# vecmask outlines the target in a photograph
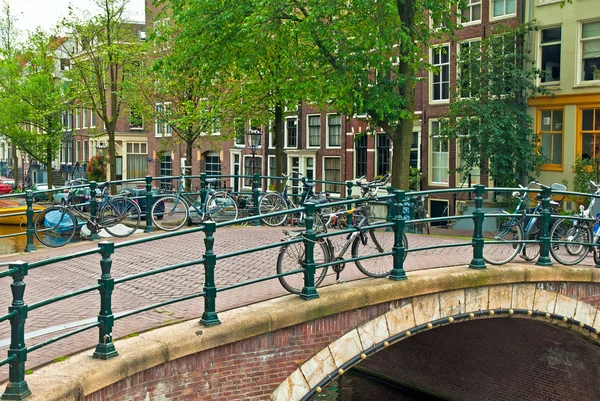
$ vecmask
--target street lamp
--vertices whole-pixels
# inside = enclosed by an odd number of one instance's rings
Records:
[[[104,142],[99,142],[96,147],[97,151],[98,154],[103,157],[104,155],[104,153],[108,147],[107,146]]]
[[[251,128],[246,135],[247,135],[252,157],[252,174],[255,175],[255,157],[257,149],[260,146],[262,133],[260,129],[256,128]]]

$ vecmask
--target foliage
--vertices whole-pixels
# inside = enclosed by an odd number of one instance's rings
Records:
[[[420,189],[422,174],[420,169],[411,167],[410,170],[410,185],[409,189],[412,191],[419,191]]]
[[[527,65],[532,65],[528,52],[523,41],[524,35],[537,28],[531,24],[525,24],[515,28],[495,27],[490,35],[480,41],[479,46],[474,41],[460,50],[457,65],[460,71],[454,100],[450,105],[448,117],[441,121],[441,136],[457,141],[463,165],[457,171],[467,172],[478,166],[482,173],[488,173],[494,180],[496,186],[508,187],[529,181],[529,174],[537,175],[543,159],[538,136],[533,130],[532,119],[527,112],[527,97],[534,97],[539,93],[548,94],[546,90],[536,84],[540,71]]]
[[[572,168],[574,172],[573,185],[573,189],[575,192],[588,193],[590,189],[590,181],[600,182],[600,161],[593,158],[583,158],[579,155],[578,155]]]
[[[88,179],[90,181],[102,182],[106,180],[106,170],[107,172],[106,160],[104,156],[96,155],[90,159],[87,167]]]

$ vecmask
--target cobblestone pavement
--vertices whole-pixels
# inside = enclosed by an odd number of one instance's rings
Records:
[[[197,264],[184,268],[118,284],[113,294],[113,313],[118,314],[202,291],[204,267]],[[188,261],[201,259],[204,252],[204,233],[196,232],[119,249],[113,255],[112,275],[116,279]],[[30,304],[96,284],[100,274],[100,256],[95,254],[69,261],[61,262],[31,270],[26,278],[25,303]],[[26,324],[26,345],[30,347],[65,332],[64,330],[95,322],[99,309],[99,298],[97,290],[43,307],[30,312]],[[438,234],[428,235],[408,234],[410,248],[465,242],[465,247],[443,248],[410,253],[405,262],[405,271],[469,264],[472,257],[471,237],[446,236]],[[112,335],[117,339],[124,336],[180,321],[199,318],[203,311],[203,297],[160,307],[155,307],[146,312],[117,320]],[[218,261],[215,274],[217,288],[275,274],[278,247],[246,255],[242,255]],[[217,229],[214,248],[217,255],[279,242],[285,238],[281,228],[242,226]],[[217,293],[217,312],[288,294],[276,279]],[[98,329],[94,328],[39,349],[28,354],[27,369],[50,362],[58,357],[94,347],[98,340]],[[98,247],[95,243],[85,242],[54,249],[47,249],[15,255],[0,255],[0,263],[19,260],[30,262]],[[0,360],[6,356],[10,331],[8,321],[0,324]],[[11,277],[0,279],[0,297],[6,309],[12,297],[10,290]],[[341,277],[346,281],[364,278],[353,263],[347,263]],[[0,381],[7,379],[8,367],[4,365],[0,370]],[[324,285],[335,283],[334,274],[330,269]],[[133,238],[113,239],[119,243]],[[139,234],[137,238],[157,234]]]

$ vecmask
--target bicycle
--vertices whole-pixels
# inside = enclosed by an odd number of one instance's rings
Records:
[[[580,204],[579,213],[574,216],[579,220],[560,218],[555,221],[550,231],[551,243],[550,252],[555,260],[564,265],[574,265],[582,261],[592,248],[595,263],[599,258],[598,249],[600,234],[593,231],[596,222],[590,218],[594,204],[596,200],[596,196],[600,196],[600,185],[590,181],[590,185],[595,188],[594,197],[592,197],[587,208]]]
[[[415,218],[416,222],[414,223],[415,233],[420,234],[430,234],[430,226],[428,222],[419,221],[421,220],[429,218],[428,210],[424,206],[426,201],[427,195],[422,195],[417,197],[416,196]]]
[[[259,215],[267,214],[301,207],[306,201],[313,199],[320,199],[325,202],[329,202],[328,197],[320,198],[314,193],[315,182],[302,181],[304,191],[301,199],[298,205],[287,193],[293,173],[301,177],[302,173],[292,171],[292,173],[283,175],[286,179],[285,183],[281,192],[271,192],[264,195],[259,199]],[[274,227],[283,225],[289,218],[288,214],[284,214],[262,218],[261,222],[269,226]],[[321,215],[327,217],[323,222],[326,226],[330,224],[330,215],[332,211],[330,208],[321,208]],[[304,221],[305,215],[301,211],[293,220],[300,224]]]
[[[234,198],[225,191],[217,191],[210,185],[217,181],[217,178],[207,178],[205,182],[207,183],[207,193],[203,203],[201,197],[195,198],[185,189],[185,169],[183,169],[178,188],[174,194],[169,194],[162,197],[151,207],[151,215],[153,223],[159,228],[165,231],[173,231],[182,227],[187,222],[189,226],[197,219],[200,223],[207,220],[211,220],[217,223],[231,221],[237,219],[238,215],[238,207]],[[196,216],[191,216],[193,212]]]
[[[101,183],[97,186],[100,191],[101,200],[98,204],[97,218],[92,218],[91,214],[84,212],[82,207],[74,203],[74,184],[83,182],[79,180],[74,180],[71,185],[64,205],[51,206],[39,213],[34,223],[34,233],[39,242],[49,247],[60,247],[71,241],[77,231],[85,224],[91,233],[96,233],[103,229],[114,237],[126,237],[134,233],[139,228],[141,217],[141,210],[135,202],[128,198],[120,196],[110,196],[106,190],[110,186],[110,182]]]
[[[512,193],[519,200],[515,210],[512,214],[521,214],[521,217],[507,217],[504,222],[496,223],[495,231],[484,230],[483,235],[484,241],[483,258],[487,263],[498,265],[510,262],[518,255],[528,261],[534,260],[540,254],[540,245],[539,241],[540,229],[539,213],[541,209],[539,195],[535,208],[528,208],[531,199],[527,191],[534,184],[542,188],[546,187],[537,181],[531,181],[527,187],[519,186],[523,191]],[[551,212],[555,214],[560,203],[551,198],[550,205]],[[556,190],[565,191],[566,187],[562,184],[554,183],[550,188]],[[500,213],[509,214],[506,210],[501,210]],[[533,242],[523,243],[523,239]],[[495,243],[488,242],[495,241]]]
[[[363,206],[352,210],[335,212],[335,215],[348,214],[353,215],[353,226],[355,230],[347,235],[338,253],[333,243],[330,239],[319,238],[315,243],[313,255],[314,264],[319,265],[337,261],[332,267],[336,275],[336,282],[341,282],[340,276],[345,267],[344,255],[350,247],[353,260],[362,256],[369,256],[391,252],[394,244],[394,232],[387,232],[385,228],[379,229],[369,228],[369,215],[367,207]],[[304,283],[303,266],[305,254],[304,244],[300,242],[284,244],[280,249],[277,260],[277,270],[278,278],[283,287],[291,293],[297,294],[301,293]],[[393,267],[393,255],[384,255],[353,261],[358,269],[368,277],[384,277],[390,274]],[[317,268],[315,275],[315,287],[319,286],[324,280],[327,274],[328,267]],[[288,232],[284,230],[284,234],[293,239],[304,235],[305,231]],[[408,239],[403,232],[402,241],[404,248],[408,250]],[[406,259],[406,252],[403,259]]]

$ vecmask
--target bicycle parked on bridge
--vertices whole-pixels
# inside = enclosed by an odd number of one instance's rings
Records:
[[[141,211],[138,205],[130,199],[122,196],[109,196],[107,189],[111,182],[100,183],[97,188],[101,191],[101,200],[98,204],[97,218],[93,219],[91,214],[85,213],[80,205],[75,204],[73,194],[75,184],[82,184],[83,180],[77,179],[72,181],[64,205],[57,205],[48,208],[39,213],[34,223],[34,232],[37,239],[43,244],[49,247],[60,247],[70,242],[77,231],[85,225],[93,233],[97,233],[103,229],[114,237],[126,237],[132,234],[138,229],[141,218]]]
[[[350,248],[352,259],[368,256],[371,258],[359,260],[354,260],[355,266],[364,274],[370,277],[383,277],[388,276],[393,268],[393,258],[391,254],[394,243],[395,233],[384,228],[369,228],[371,216],[368,206],[364,205],[351,210],[335,212],[334,216],[341,217],[345,214],[351,214],[355,231],[348,233],[344,241],[337,250],[330,238],[318,238],[315,244],[313,261],[317,265],[325,264],[334,261],[339,262],[331,266],[336,275],[336,282],[341,282],[340,276],[346,265],[344,255]],[[278,278],[283,287],[290,292],[296,294],[301,293],[304,284],[303,265],[305,257],[305,248],[303,242],[284,244],[280,249],[277,261],[277,270]],[[317,268],[315,275],[315,287],[319,286],[326,278],[328,267]],[[291,239],[300,237],[306,233],[302,230],[291,232],[283,231]],[[404,248],[408,250],[408,239],[403,232],[402,240]],[[387,255],[377,256],[385,253]],[[406,252],[403,259],[406,259]]]
[[[264,195],[259,199],[259,211],[260,215],[299,208],[308,201],[314,199],[325,199],[329,202],[328,194],[323,198],[321,194],[314,193],[315,182],[302,181],[304,190],[300,202],[296,203],[292,197],[288,196],[288,189],[291,185],[292,175],[295,174],[300,178],[303,174],[293,170],[289,175],[283,174],[286,179],[283,189],[279,192],[271,192]],[[262,218],[260,221],[269,226],[274,227],[283,225],[289,221],[298,224],[303,224],[305,217],[304,212],[290,214],[284,214]],[[320,209],[324,224],[327,226],[330,224],[330,216],[333,211],[331,208],[325,208]]]
[[[237,219],[238,215],[238,207],[236,201],[227,191],[215,190],[212,186],[217,180],[217,178],[207,178],[205,182],[207,183],[207,193],[203,203],[199,195],[196,199],[185,189],[185,167],[179,180],[179,185],[177,191],[173,194],[169,194],[162,197],[151,207],[151,215],[153,223],[159,228],[166,231],[173,231],[179,229],[186,223],[191,224],[197,222],[201,223],[207,220],[211,220],[217,223],[231,221]]]
[[[514,192],[513,196],[518,199],[518,203],[513,214],[522,214],[518,217],[496,218],[501,223],[496,223],[494,231],[484,230],[483,235],[484,240],[483,257],[487,263],[499,265],[511,262],[517,255],[528,261],[536,259],[540,252],[540,234],[541,222],[539,214],[541,210],[541,200],[538,194],[535,207],[529,208],[531,200],[528,191],[534,184],[540,187],[545,187],[537,181],[531,181],[527,187],[518,186],[523,190]],[[550,210],[552,214],[558,213],[560,203],[551,198],[550,205]],[[554,190],[565,191],[566,187],[562,184],[554,183],[550,188]],[[509,214],[506,210],[501,210],[500,213]],[[531,242],[520,242],[524,239]]]
[[[591,216],[594,205],[596,201],[596,197],[600,195],[600,185],[590,180],[590,185],[595,191],[587,208],[580,204],[579,213],[574,215],[578,220],[563,218],[557,219],[552,226],[550,232],[550,236],[552,243],[550,251],[554,259],[560,263],[566,265],[575,265],[582,261],[592,249],[594,260],[597,263],[600,258],[600,230],[598,230],[598,216],[595,216],[595,221]]]

